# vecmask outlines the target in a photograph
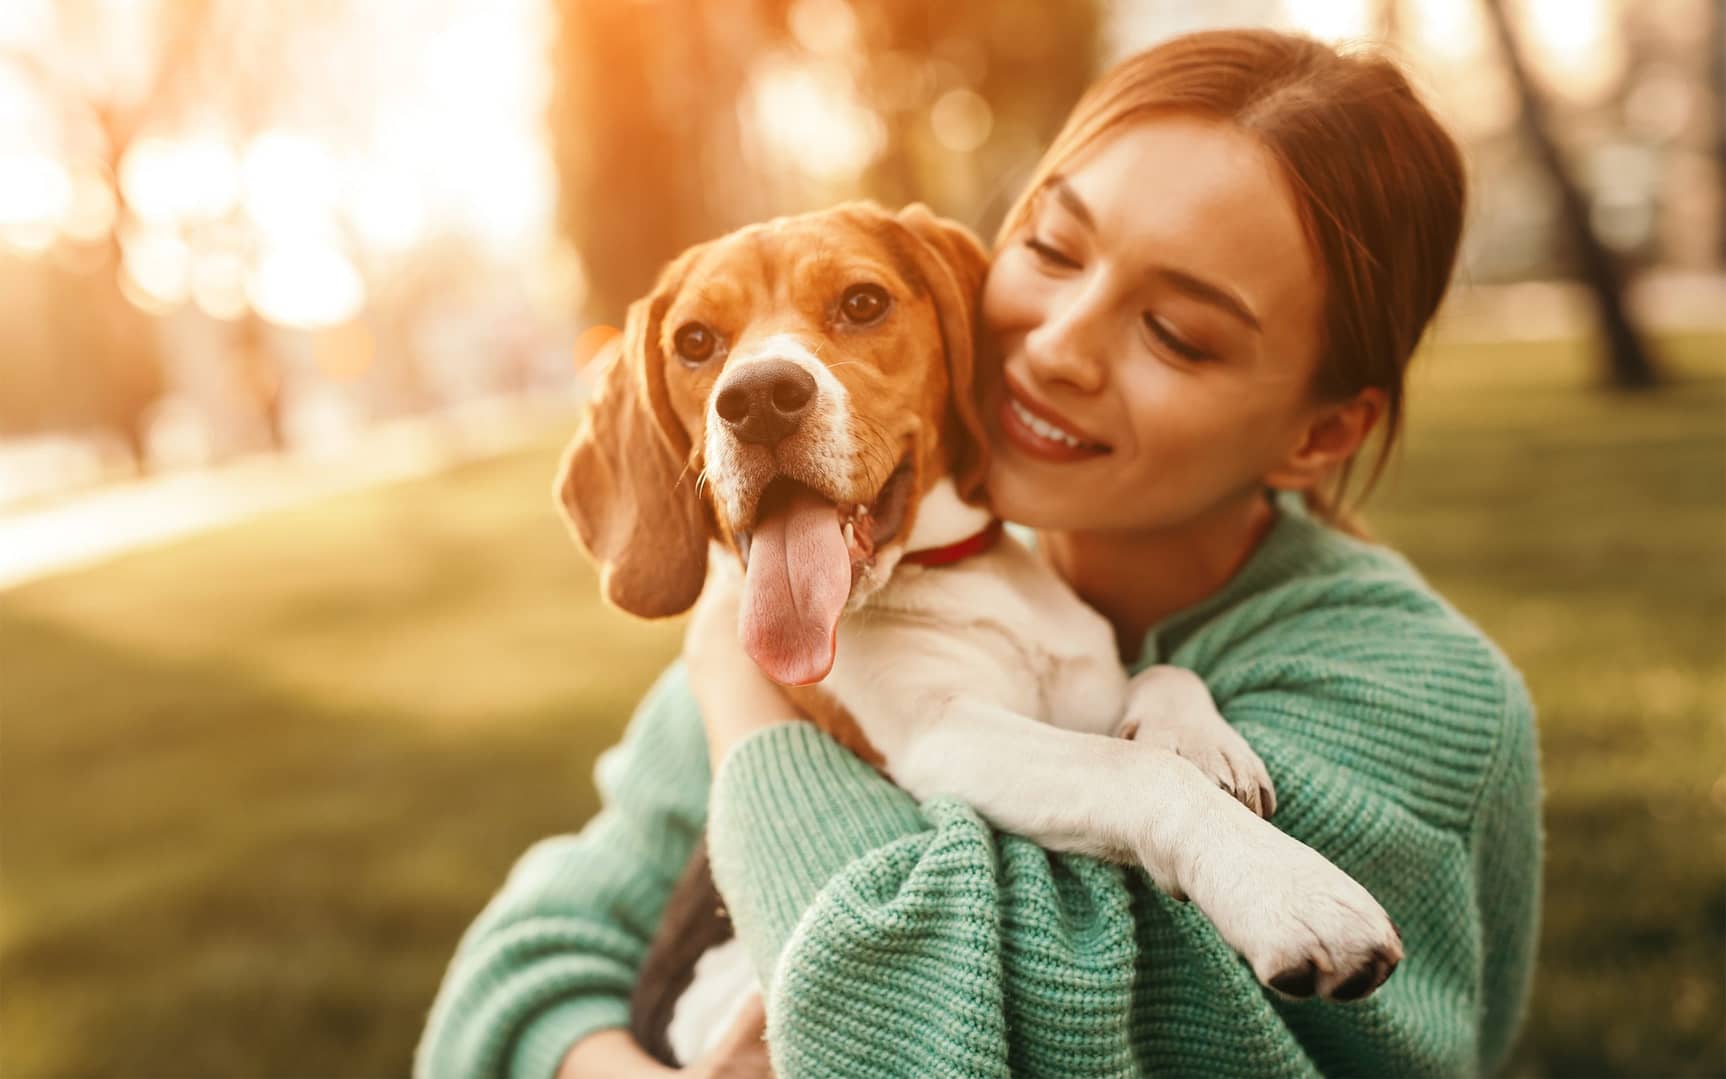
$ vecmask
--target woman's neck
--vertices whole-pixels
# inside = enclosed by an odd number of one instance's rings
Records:
[[[1269,498],[1256,494],[1226,503],[1177,527],[1144,532],[1112,530],[1038,532],[1038,547],[1048,561],[1087,603],[1104,615],[1114,627],[1119,652],[1125,664],[1137,660],[1148,629],[1168,617],[1190,607],[1219,591],[1245,564],[1276,522],[1277,510]]]

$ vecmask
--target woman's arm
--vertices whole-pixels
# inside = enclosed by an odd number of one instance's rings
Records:
[[[1154,891],[1141,874],[1078,857],[1053,857],[1021,839],[996,836],[968,809],[938,800],[922,808],[810,726],[777,724],[748,734],[727,756],[714,784],[709,842],[716,878],[767,988],[770,1039],[782,1074],[1117,1074],[1156,1070],[1299,1076],[1334,1070],[1393,1073],[1472,1072],[1500,1060],[1526,984],[1538,846],[1531,727],[1526,698],[1474,636],[1396,612],[1344,611],[1350,634],[1337,635],[1338,611],[1288,612],[1276,616],[1291,623],[1279,637],[1307,642],[1301,654],[1254,652],[1247,634],[1241,647],[1170,657],[1201,669],[1222,709],[1267,761],[1282,797],[1276,824],[1327,855],[1367,886],[1401,924],[1408,958],[1380,993],[1361,1003],[1286,1002],[1263,991],[1202,916]]]
[[[635,975],[667,897],[704,823],[709,776],[706,749],[681,665],[675,665],[654,686],[632,720],[623,742],[603,756],[595,772],[604,805],[580,834],[555,837],[539,843],[520,859],[502,888],[466,932],[448,968],[417,1051],[415,1073],[426,1079],[480,1079],[497,1075],[552,1079],[571,1047],[596,1032],[625,1027]]]

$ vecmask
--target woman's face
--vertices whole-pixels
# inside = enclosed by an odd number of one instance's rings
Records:
[[[1148,121],[1103,139],[1043,188],[1026,222],[999,250],[986,283],[982,319],[1005,379],[984,400],[994,454],[987,484],[994,508],[1005,518],[1037,527],[1066,530],[1153,530],[1178,526],[1256,492],[1303,440],[1316,405],[1310,392],[1316,370],[1322,289],[1319,272],[1276,163],[1252,137],[1222,123],[1172,116]]]

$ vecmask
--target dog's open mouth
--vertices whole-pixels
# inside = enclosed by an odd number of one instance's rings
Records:
[[[821,681],[831,669],[835,653],[837,623],[858,575],[873,562],[875,552],[900,533],[910,495],[913,472],[908,461],[899,464],[871,503],[837,503],[806,486],[783,476],[773,479],[760,498],[752,530],[739,534],[739,547],[746,566],[740,629],[746,651],[762,670],[781,684],[800,685]]]

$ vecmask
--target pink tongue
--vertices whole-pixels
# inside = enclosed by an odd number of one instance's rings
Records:
[[[751,539],[739,627],[746,652],[769,677],[784,685],[804,685],[822,680],[829,672],[834,660],[836,624],[850,590],[850,560],[834,505],[805,489],[799,489],[786,506],[759,521]]]

